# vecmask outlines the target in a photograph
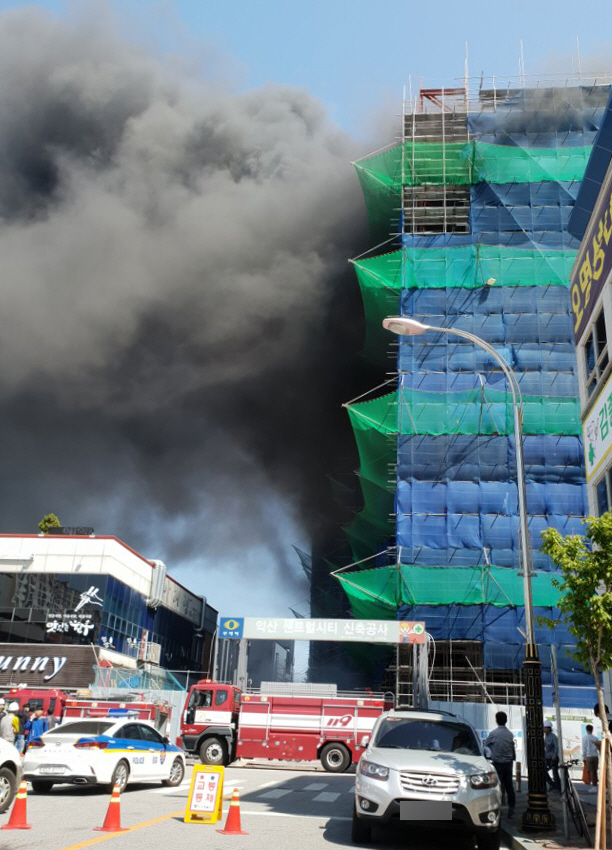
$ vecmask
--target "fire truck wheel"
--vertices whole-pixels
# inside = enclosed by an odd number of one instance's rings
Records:
[[[217,737],[209,737],[202,742],[199,751],[200,759],[203,764],[214,765],[227,765],[227,755],[226,746],[223,740]]]
[[[31,784],[32,784],[32,790],[36,793],[40,794],[44,794],[50,792],[54,784],[53,782],[45,781],[33,780]]]
[[[350,754],[347,749],[343,744],[329,743],[323,747],[320,757],[322,765],[327,772],[343,772],[347,769],[351,762]]]
[[[185,773],[185,769],[183,761],[178,757],[173,763],[170,772],[169,778],[162,781],[162,785],[169,787],[175,787],[180,785],[183,780]]]

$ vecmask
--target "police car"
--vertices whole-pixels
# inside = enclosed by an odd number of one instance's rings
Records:
[[[122,792],[128,783],[159,781],[168,786],[180,786],[185,774],[185,757],[183,751],[171,744],[147,721],[135,719],[129,716],[109,716],[105,718],[72,720],[60,725],[29,742],[23,765],[23,777],[31,782],[33,790],[38,793],[48,792],[55,784],[64,783],[84,785],[108,784],[112,788],[116,783]]]

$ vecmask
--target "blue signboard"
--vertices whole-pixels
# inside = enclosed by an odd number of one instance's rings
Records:
[[[219,632],[219,638],[228,638],[241,639],[243,635],[244,623],[244,618],[225,617],[220,619]]]

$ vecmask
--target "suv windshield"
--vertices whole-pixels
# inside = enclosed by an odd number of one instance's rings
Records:
[[[447,721],[433,721],[396,717],[388,717],[382,720],[373,746],[381,748],[392,748],[449,752],[476,756],[481,754],[479,745],[472,730],[467,726],[457,722]]]

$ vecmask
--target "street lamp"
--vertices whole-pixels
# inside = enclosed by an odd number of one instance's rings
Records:
[[[488,343],[476,335],[460,329],[431,326],[407,317],[387,317],[382,323],[384,328],[400,336],[411,336],[420,335],[431,331],[465,338],[484,350],[497,362],[506,377],[512,395],[516,460],[520,538],[520,553],[526,625],[526,637],[525,658],[523,664],[523,680],[525,688],[527,747],[528,806],[523,818],[523,824],[526,828],[539,829],[552,829],[556,823],[549,808],[546,787],[546,773],[544,751],[542,686],[541,665],[535,640],[531,578],[532,573],[531,554],[529,545],[523,448],[523,404],[521,391],[515,373],[503,357]]]

